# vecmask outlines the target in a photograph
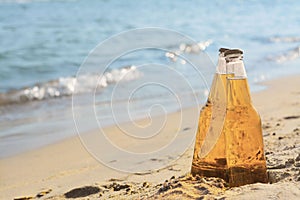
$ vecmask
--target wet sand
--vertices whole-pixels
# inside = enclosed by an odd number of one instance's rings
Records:
[[[150,172],[138,173],[129,173],[119,172],[103,165],[93,158],[82,145],[78,137],[65,140],[58,143],[12,157],[0,160],[0,199],[11,199],[15,198],[26,199],[66,199],[70,198],[91,199],[96,199],[100,197],[106,199],[202,199],[300,199],[300,193],[300,76],[293,76],[270,81],[264,83],[268,89],[252,95],[253,103],[262,116],[265,149],[270,183],[266,184],[258,183],[230,189],[222,179],[193,177],[188,174],[191,164],[193,145],[190,145],[186,152],[180,158],[161,169]],[[153,158],[146,158],[149,165],[165,161]],[[164,131],[168,133],[175,131],[171,123]],[[116,127],[108,127],[107,132],[116,133]],[[174,113],[169,116],[176,121],[179,113]],[[186,127],[185,131],[193,131],[195,127]],[[123,142],[122,138],[116,138],[116,142]],[[122,159],[112,156],[112,161]],[[132,145],[124,142],[124,146]]]

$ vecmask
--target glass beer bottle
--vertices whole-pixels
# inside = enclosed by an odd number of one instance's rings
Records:
[[[226,70],[226,62],[224,56],[224,52],[229,49],[221,48],[219,51],[219,58],[216,71],[211,88],[206,104],[201,110],[195,144],[192,164],[191,171],[192,175],[197,175],[211,177],[219,177],[227,180],[226,170],[227,168],[226,162],[225,139],[225,134],[219,134],[223,132],[222,131],[224,121],[224,117],[218,120],[214,119],[223,114],[225,118],[226,104],[226,78],[233,75]],[[207,153],[202,154],[205,149]],[[220,107],[224,107],[223,112]],[[208,145],[211,148],[207,148]]]
[[[234,73],[234,77],[229,77],[227,81],[227,102],[226,115],[223,132],[224,132],[226,143],[226,159],[227,161],[229,185],[232,187],[259,182],[266,183],[268,180],[266,169],[266,162],[264,154],[264,149],[262,131],[260,116],[252,105],[248,83],[241,50],[235,49],[233,50],[229,50],[224,53],[227,64],[227,67],[233,69]]]

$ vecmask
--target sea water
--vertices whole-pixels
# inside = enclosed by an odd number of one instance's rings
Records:
[[[219,47],[242,48],[245,52],[245,61],[250,84],[253,91],[261,90],[260,82],[285,75],[299,73],[300,24],[300,3],[296,1],[210,1],[133,1],[59,0],[5,0],[0,2],[0,157],[4,157],[48,144],[76,134],[72,113],[72,96],[74,92],[77,71],[91,50],[102,41],[121,32],[144,27],[159,27],[175,30],[192,38],[199,44],[168,43],[168,37],[161,48],[171,49],[172,53],[154,49],[141,50],[124,55],[110,65],[104,76],[104,81],[98,83],[95,100],[96,117],[104,125],[115,124],[111,111],[111,93],[117,82],[122,88],[113,100],[116,111],[122,111],[128,106],[133,120],[148,116],[151,105],[162,105],[166,112],[173,112],[181,108],[176,99],[188,99],[192,94],[180,89],[181,85],[166,75],[167,71],[162,65],[169,66],[180,72],[187,78],[194,89],[200,103],[204,103],[210,82],[201,82],[191,66],[172,52],[184,52],[186,56],[195,58],[205,51],[214,64],[217,60],[217,51]],[[127,87],[136,85],[145,77],[172,82],[179,90],[175,96],[169,91],[155,85],[135,93],[128,105]],[[85,83],[79,95],[84,95],[94,89],[98,75],[90,74],[85,77]],[[207,65],[205,69],[211,76],[206,79],[211,80],[216,66]],[[119,120],[128,121],[128,115],[118,112]],[[146,63],[152,63],[152,67],[145,67],[141,71],[138,67]],[[89,118],[85,120],[87,132],[89,128]],[[81,106],[88,106],[82,99]],[[127,74],[125,80],[118,82]],[[99,58],[99,66],[103,67]],[[116,44],[111,50],[119,46]]]

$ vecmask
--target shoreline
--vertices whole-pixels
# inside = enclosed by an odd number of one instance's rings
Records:
[[[72,123],[72,127],[68,127],[68,131],[62,129],[54,132],[58,132],[60,133],[53,136],[51,136],[48,130],[47,136],[39,136],[38,138],[34,138],[34,136],[28,136],[28,138],[23,138],[21,144],[25,146],[20,149],[12,150],[12,152],[4,154],[0,156],[0,160],[9,158],[28,153],[29,152],[35,151],[51,145],[56,144],[75,137],[78,137],[78,135],[73,119],[71,120],[62,119],[68,124]],[[282,79],[277,76],[275,76],[265,81],[254,82],[254,87],[253,85],[254,91],[252,88],[250,84],[250,91],[253,91],[251,94],[256,94],[268,90],[271,85],[267,83],[277,80]],[[116,126],[114,122],[108,122],[102,127],[105,129]],[[33,140],[40,144],[33,146],[35,147],[30,147],[30,140]],[[283,78],[293,77],[298,75],[286,74]],[[39,103],[37,100],[32,102],[27,102],[34,105]],[[141,121],[146,119],[142,117],[134,120],[135,121]],[[177,112],[175,110],[172,112],[166,115],[171,115]],[[69,117],[73,117],[72,112],[68,113]],[[131,123],[130,122],[126,121],[121,124]],[[7,148],[9,143],[3,146]],[[53,117],[51,123],[55,122]],[[5,136],[4,137],[16,137],[14,136]],[[50,99],[50,101],[55,101],[55,99]],[[156,115],[153,117],[157,117],[160,115]],[[39,120],[37,117],[35,120]],[[35,129],[34,132],[38,132]],[[84,131],[87,132],[92,132],[90,131]],[[185,109],[190,109],[189,107]],[[40,138],[44,137],[44,139]],[[49,140],[48,142],[45,140]],[[6,124],[3,125],[7,126]],[[66,108],[69,109],[69,107]],[[71,102],[71,97],[70,100]],[[16,147],[19,148],[21,147]]]
[[[147,182],[156,185],[173,176],[179,177],[189,172],[191,163],[193,144],[189,146],[186,152],[177,160],[162,169],[142,174],[132,174],[116,171],[105,166],[94,159],[85,149],[76,135],[53,144],[48,145],[43,147],[0,160],[0,198],[9,199],[21,196],[35,196],[40,192],[47,190],[52,190],[44,197],[62,198],[62,195],[72,189],[88,185],[101,185],[116,182],[125,182],[140,183]],[[264,188],[268,190],[262,194],[268,195],[272,192],[277,193],[281,191],[286,196],[288,188],[300,189],[295,183],[299,185],[300,177],[294,170],[300,169],[300,163],[297,159],[298,153],[300,161],[300,89],[296,87],[300,84],[300,75],[295,75],[269,80],[260,84],[268,87],[264,90],[252,93],[252,99],[255,107],[259,112],[262,118],[265,149],[269,174],[274,184],[254,184],[227,190],[223,195],[237,198],[242,197],[246,199],[251,195],[255,195]],[[115,134],[116,126],[106,127],[110,133]],[[121,137],[117,137],[117,142],[129,146],[132,144],[121,143],[125,140]],[[173,120],[177,119],[176,113],[168,114]],[[174,131],[171,124],[165,131],[168,132]],[[141,123],[147,123],[147,120],[137,120]],[[149,164],[161,161],[150,160]],[[253,187],[259,187],[257,191],[253,190]],[[163,195],[168,194],[168,190],[167,192],[157,195]],[[285,184],[290,187],[284,186],[280,184]],[[137,148],[142,148],[142,146],[137,146]],[[91,196],[92,200],[96,196]],[[292,195],[289,199],[293,199]]]

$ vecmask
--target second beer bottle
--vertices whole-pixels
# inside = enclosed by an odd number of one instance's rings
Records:
[[[228,49],[222,48],[219,51],[219,58],[216,71],[210,91],[206,104],[201,110],[200,114],[196,139],[191,170],[192,176],[197,174],[201,176],[212,177],[218,177],[222,178],[227,181],[228,180],[226,171],[227,169],[226,157],[225,144],[225,135],[222,130],[224,119],[218,120],[214,119],[214,116],[225,114],[226,98],[226,86],[227,78],[233,75],[226,69],[226,63],[225,59],[224,54]],[[207,145],[211,147],[208,150],[206,143],[213,140],[213,144]],[[224,109],[219,108],[218,109],[218,105],[223,105]],[[204,150],[209,151],[209,153],[203,153]],[[222,121],[222,124],[217,122]],[[211,139],[212,134],[214,139]]]
[[[231,187],[254,183],[258,182],[267,183],[268,179],[266,169],[266,162],[264,154],[264,149],[262,131],[261,120],[259,115],[253,106],[251,100],[249,87],[243,61],[243,51],[236,49],[226,51],[224,55],[227,63],[227,68],[232,70],[234,74],[234,77],[229,77],[227,81],[227,97],[226,116],[224,124],[223,133],[225,135],[226,141],[225,145],[229,184]]]

